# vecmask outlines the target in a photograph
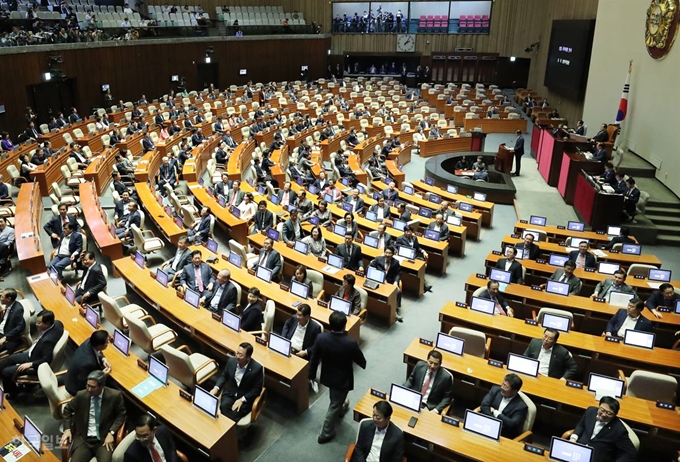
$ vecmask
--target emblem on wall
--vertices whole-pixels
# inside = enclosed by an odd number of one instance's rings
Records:
[[[651,0],[647,13],[645,29],[645,41],[647,50],[650,56],[655,59],[661,59],[667,55],[671,48],[678,33],[679,26],[680,6],[680,0]]]

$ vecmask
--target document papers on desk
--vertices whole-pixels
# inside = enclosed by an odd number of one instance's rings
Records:
[[[600,258],[604,258],[607,257],[607,254],[601,250],[597,249],[593,249],[591,250],[593,254]]]
[[[158,380],[154,377],[149,377],[143,381],[131,390],[133,394],[142,399],[149,395],[150,393],[163,386],[163,383]]]
[[[324,272],[333,275],[331,274],[335,274],[340,271],[340,268],[337,268],[330,265],[327,265],[322,268],[322,272]]]

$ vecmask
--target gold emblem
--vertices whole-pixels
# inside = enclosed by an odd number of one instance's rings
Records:
[[[672,45],[678,32],[678,22],[679,0],[652,0],[647,10],[647,14],[645,34],[645,41],[648,52],[653,58],[658,59],[662,58],[669,52]]]

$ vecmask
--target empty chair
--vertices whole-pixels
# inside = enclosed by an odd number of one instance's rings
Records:
[[[491,342],[490,338],[487,339],[485,333],[471,329],[460,327],[452,327],[448,334],[465,340],[464,353],[483,358],[488,358]]]
[[[164,345],[169,344],[177,338],[177,334],[170,328],[163,324],[157,324],[151,316],[147,315],[139,318],[132,316],[124,316],[129,326],[131,341],[141,348],[148,354],[152,354],[158,351]],[[148,327],[144,322],[148,320],[152,324]]]
[[[154,236],[150,230],[140,230],[135,223],[129,227],[132,229],[134,244],[138,251],[145,255],[164,248],[164,240]],[[145,237],[145,234],[150,234],[150,237]]]
[[[138,319],[148,315],[148,313],[139,305],[130,303],[126,296],[112,297],[101,291],[98,296],[102,306],[104,318],[119,330],[124,331],[128,330],[128,324],[125,317],[135,317]],[[124,300],[125,304],[121,307],[118,303],[118,300]]]
[[[200,385],[217,373],[219,367],[216,361],[200,353],[191,353],[191,351],[185,344],[176,349],[168,345],[164,345],[160,349],[164,356],[165,362],[169,369],[169,374],[189,389],[193,389],[196,385]]]
[[[47,398],[50,406],[51,413],[53,418],[59,421],[63,420],[63,410],[66,405],[73,397],[66,391],[65,386],[59,386],[57,378],[55,374],[48,363],[42,363],[38,368],[37,374],[39,383]]]
[[[652,372],[640,370],[636,370],[631,373],[630,377],[626,377],[623,371],[619,370],[619,378],[624,381],[625,395],[651,401],[661,401],[667,403],[675,403],[676,397],[676,390],[678,386],[677,380],[673,377],[668,375]]]

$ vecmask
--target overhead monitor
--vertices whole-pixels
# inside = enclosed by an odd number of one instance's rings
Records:
[[[335,296],[331,296],[329,304],[329,309],[342,312],[348,317],[351,313],[351,302],[342,298]]]
[[[290,357],[291,353],[291,341],[282,336],[276,334],[272,332],[269,335],[268,347],[272,350],[286,357]]]
[[[671,282],[671,270],[655,269],[650,269],[648,275],[648,279],[661,282]]]
[[[567,317],[553,314],[545,313],[542,320],[542,326],[545,328],[552,328],[564,332],[569,332],[571,324],[571,319]]]
[[[195,386],[194,391],[193,403],[196,407],[210,416],[217,419],[219,407],[219,399],[211,394],[207,391],[199,386]]]
[[[149,366],[148,370],[149,374],[164,385],[168,385],[169,370],[168,367],[152,355],[149,355]]]
[[[464,429],[493,440],[498,441],[500,438],[502,427],[502,421],[500,420],[468,409],[465,414],[464,425]]]
[[[570,291],[570,286],[568,283],[564,283],[551,280],[548,280],[546,286],[546,292],[548,293],[566,296],[568,296]]]
[[[373,236],[367,235],[366,236],[365,234],[363,243],[369,247],[377,249],[379,243],[379,239]]]
[[[200,297],[199,293],[195,291],[190,289],[186,289],[184,295],[184,299],[188,304],[194,308],[199,308],[199,305]]]
[[[547,222],[547,218],[545,217],[531,215],[530,218],[529,222],[531,225],[540,226],[546,226]]]
[[[471,310],[487,314],[493,315],[495,312],[495,303],[491,300],[485,299],[477,297],[472,297],[470,308]]]
[[[545,70],[544,85],[553,91],[574,100],[582,100],[586,90],[595,25],[595,19],[591,20],[553,20],[548,50],[548,55]]]
[[[267,283],[271,282],[272,274],[272,270],[269,269],[263,266],[257,266],[256,271],[256,277],[266,282]]]
[[[512,353],[509,353],[507,360],[507,370],[520,373],[534,377],[537,377],[540,364],[538,360],[524,356]]]
[[[371,280],[380,284],[383,284],[385,280],[385,272],[376,268],[369,266],[367,269],[366,277]]]
[[[239,332],[240,328],[240,324],[241,318],[237,315],[225,309],[222,314],[222,324],[236,332]]]
[[[616,263],[606,262],[598,262],[598,272],[602,274],[612,275],[617,271],[619,270],[620,266],[620,265]]]
[[[465,340],[457,337],[445,334],[441,332],[437,334],[436,348],[443,350],[456,355],[462,356],[464,351]]]
[[[328,259],[327,261],[328,265],[336,268],[341,269],[343,268],[343,262],[344,264],[343,258],[337,255],[332,254],[328,254]]]
[[[294,250],[301,253],[305,255],[308,253],[308,244],[303,242],[299,240],[296,240],[294,246]]]
[[[553,436],[551,442],[549,453],[549,459],[561,462],[591,462],[593,455],[593,448],[591,447]]]
[[[422,398],[422,394],[405,387],[393,383],[390,390],[389,401],[406,408],[414,412],[419,413],[421,408]]]
[[[501,270],[496,268],[492,268],[489,278],[491,280],[496,281],[507,284],[511,283],[511,272]]]
[[[637,244],[624,244],[623,243],[621,252],[622,254],[633,255],[640,255],[641,253],[641,246]]]
[[[309,287],[307,284],[301,283],[295,280],[291,280],[290,293],[302,299],[308,298],[309,292]]]
[[[624,334],[624,344],[629,345],[640,347],[648,349],[653,349],[655,341],[655,334],[647,332],[627,329]]]
[[[113,336],[113,346],[119,351],[123,354],[127,356],[129,355],[129,351],[131,340],[120,331],[116,329]]]

